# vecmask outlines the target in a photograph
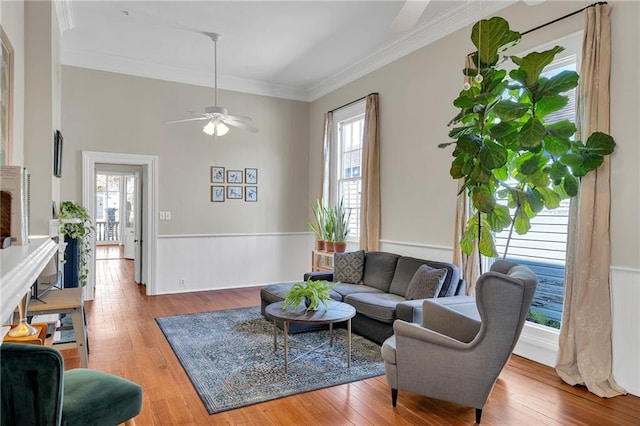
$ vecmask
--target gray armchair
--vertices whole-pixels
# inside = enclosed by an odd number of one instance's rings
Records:
[[[387,379],[392,391],[392,405],[396,406],[398,390],[407,391],[476,408],[476,423],[480,423],[483,408],[500,373],[510,356],[522,330],[537,284],[537,279],[531,269],[502,260],[494,263],[490,271],[479,277],[476,287],[476,298],[461,296],[426,300],[423,305],[423,325],[398,320],[394,321],[394,335],[384,342],[382,349]]]

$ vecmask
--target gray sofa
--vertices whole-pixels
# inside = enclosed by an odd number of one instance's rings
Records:
[[[350,283],[343,280],[330,291],[332,299],[350,304],[356,308],[356,315],[352,320],[352,330],[357,333],[381,345],[393,332],[393,322],[397,319],[414,322],[414,313],[419,315],[424,299],[406,300],[407,289],[418,268],[423,265],[440,270],[447,270],[437,297],[445,297],[466,294],[466,283],[461,277],[459,267],[449,263],[432,261],[383,252],[364,252],[364,264],[361,282]],[[293,282],[268,285],[261,290],[261,306],[263,315],[267,305],[283,300]],[[334,282],[334,271],[323,271],[306,273],[303,279],[325,280]],[[291,332],[307,331],[313,328],[298,324],[291,324]]]

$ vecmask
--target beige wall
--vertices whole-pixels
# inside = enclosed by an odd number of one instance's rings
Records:
[[[316,198],[318,189],[323,113],[372,92],[380,93],[381,183],[382,212],[381,239],[437,246],[452,246],[456,185],[449,175],[452,148],[438,149],[437,144],[448,141],[446,124],[457,112],[452,103],[462,86],[463,57],[474,49],[468,37],[469,29],[464,29],[421,49],[313,102],[310,108],[310,161],[309,204]],[[619,145],[612,158],[612,265],[634,268],[640,267],[640,231],[638,225],[638,212],[640,208],[640,175],[638,170],[640,130],[638,124],[640,112],[637,76],[640,38],[637,24],[640,13],[640,5],[636,2],[612,2],[612,42],[613,46],[611,95],[612,133]],[[561,2],[549,1],[533,8],[520,2],[499,13],[509,21],[514,30],[525,31],[585,6],[591,2]],[[583,15],[578,15],[526,36],[518,49],[531,48],[583,29]]]
[[[290,232],[306,230],[308,173],[307,169],[308,145],[308,103],[220,90],[218,103],[227,108],[231,114],[251,116],[261,131],[256,134],[233,128],[224,137],[214,138],[202,133],[203,123],[164,124],[168,121],[191,117],[188,110],[201,111],[212,102],[214,89],[73,67],[62,66],[62,127],[65,139],[65,154],[62,182],[62,199],[81,199],[81,150],[156,155],[159,159],[159,210],[172,212],[172,220],[159,222],[159,235]],[[231,169],[258,168],[258,203],[249,203],[239,200],[228,200],[223,203],[210,203],[210,166],[221,166]]]
[[[16,165],[24,165],[24,117],[25,83],[24,76],[25,52],[24,29],[24,1],[2,1],[0,4],[0,21],[14,50],[14,77],[13,118],[12,122],[13,126],[13,142],[12,159],[11,164]]]
[[[54,130],[60,127],[59,50],[59,32],[56,15],[53,4],[47,1],[30,1],[25,3],[25,77],[24,164],[31,175],[30,233],[34,235],[47,235],[49,231],[49,221],[52,217],[52,201],[59,202],[59,179],[53,176],[53,140]]]

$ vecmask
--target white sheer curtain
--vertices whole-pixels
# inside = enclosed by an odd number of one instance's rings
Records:
[[[610,264],[610,159],[607,155],[601,167],[582,178],[579,195],[571,203],[565,286],[565,298],[556,371],[565,382],[572,385],[583,384],[593,393],[601,397],[611,397],[626,393],[612,378],[611,304],[609,275]],[[578,93],[578,136],[582,141],[595,131],[609,132],[610,105],[609,90],[611,48],[610,29],[610,6],[606,4],[596,4],[585,9],[585,27]]]
[[[378,94],[371,94],[366,97],[365,116],[363,140],[361,204],[360,249],[371,251],[379,250],[380,226],[380,155]]]

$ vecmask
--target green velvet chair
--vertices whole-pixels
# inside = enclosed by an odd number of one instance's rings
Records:
[[[124,422],[135,424],[132,419],[140,413],[142,401],[142,390],[140,386],[122,378],[94,370],[81,368],[64,371],[64,361],[59,351],[50,347],[4,342],[0,347],[0,364],[1,374],[0,383],[1,413],[1,426],[42,426],[46,425],[83,426],[114,426]]]

